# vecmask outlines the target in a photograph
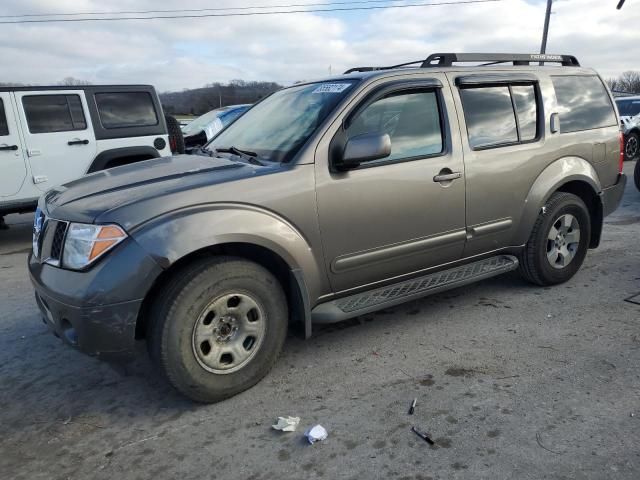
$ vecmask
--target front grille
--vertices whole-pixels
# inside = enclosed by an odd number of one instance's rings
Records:
[[[68,222],[60,221],[52,219],[46,219],[40,237],[40,257],[41,261],[57,266],[59,265],[64,245],[64,241],[68,225]]]
[[[65,236],[67,227],[67,222],[57,222],[53,236],[51,244],[51,248],[49,256],[50,259],[60,260]]]

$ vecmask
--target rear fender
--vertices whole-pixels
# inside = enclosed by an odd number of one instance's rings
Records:
[[[554,192],[562,190],[562,186],[572,182],[582,182],[588,185],[599,198],[602,188],[597,173],[590,163],[579,157],[563,157],[548,165],[535,180],[526,198],[522,217],[513,241],[513,245],[522,245],[527,242],[537,218],[542,208]]]

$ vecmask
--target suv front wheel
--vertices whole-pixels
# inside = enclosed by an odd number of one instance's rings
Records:
[[[520,257],[520,272],[524,278],[533,283],[544,286],[558,284],[569,280],[579,269],[583,262],[587,252],[591,233],[591,227],[589,211],[583,201],[575,195],[562,192],[555,192],[549,199],[537,219],[530,237]]]
[[[149,352],[153,360],[175,388],[195,401],[214,402],[227,398],[251,387],[266,375],[274,364],[283,346],[288,324],[288,313],[286,299],[278,280],[267,270],[258,264],[234,257],[217,257],[203,260],[184,269],[170,281],[158,295],[159,300],[153,309],[148,341]]]

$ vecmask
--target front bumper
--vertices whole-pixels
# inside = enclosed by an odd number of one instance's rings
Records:
[[[65,343],[86,354],[107,359],[125,359],[131,357],[135,349],[136,324],[143,299],[162,270],[142,249],[134,240],[128,238],[87,271],[71,271],[44,264],[30,254],[29,259],[30,276],[36,292],[36,300],[46,325]]]
[[[603,189],[601,197],[603,208],[603,216],[607,216],[615,211],[619,205],[623,196],[627,180],[625,173],[620,173],[617,182],[613,186]]]

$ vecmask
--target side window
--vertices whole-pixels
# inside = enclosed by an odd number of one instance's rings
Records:
[[[9,135],[8,123],[7,120],[5,112],[3,100],[1,98],[0,101],[0,136],[5,136]]]
[[[435,91],[406,91],[391,94],[375,101],[360,112],[347,128],[347,137],[351,138],[364,133],[388,133],[391,139],[391,155],[379,162],[415,157],[422,157],[441,153],[443,149],[443,141],[437,97]]]
[[[521,141],[529,141],[534,140],[537,136],[538,117],[536,99],[535,89],[533,85],[515,86],[514,84],[511,89],[516,110]]]
[[[474,149],[482,149],[516,144],[535,140],[538,136],[538,110],[535,85],[523,85],[487,86],[463,88],[460,90],[470,146]]]
[[[560,133],[564,133],[613,126],[617,123],[614,109],[608,94],[598,76],[551,76],[552,82],[555,90],[560,121]]]
[[[80,130],[84,130],[87,126],[81,101],[79,95],[32,95],[23,97],[23,105],[30,133],[34,134]]]
[[[462,99],[470,146],[475,149],[514,143],[518,142],[517,126],[510,93],[508,85],[497,87],[467,88],[460,91]]]
[[[95,96],[97,108],[102,126],[107,129],[134,127],[154,126],[158,124],[158,120],[151,95],[147,92],[116,92],[112,93],[97,93]]]

